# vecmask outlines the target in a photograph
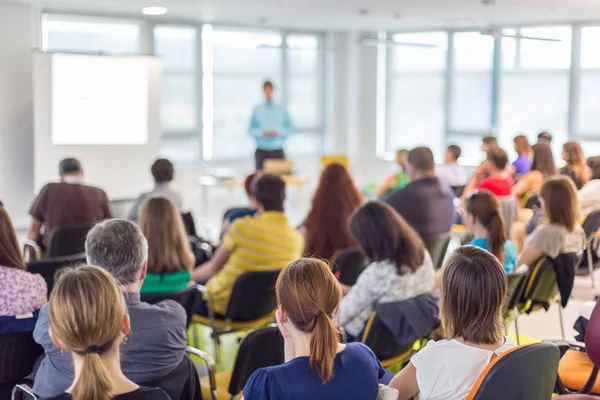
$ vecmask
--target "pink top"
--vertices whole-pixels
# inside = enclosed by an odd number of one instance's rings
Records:
[[[43,277],[38,274],[32,274],[26,271],[16,268],[0,266],[0,316],[15,316],[30,313],[40,308],[46,302],[47,292],[47,285]]]

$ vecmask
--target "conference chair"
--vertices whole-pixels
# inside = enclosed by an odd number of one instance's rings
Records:
[[[283,339],[276,326],[270,326],[253,331],[243,339],[238,350],[234,364],[233,369],[216,373],[216,398],[219,400],[235,399],[239,396],[248,379],[257,369],[272,366],[279,365],[284,363],[284,346]],[[202,393],[206,396],[210,387],[208,378],[201,378]]]
[[[556,391],[560,394],[600,394],[600,379],[598,379],[598,373],[600,365],[600,307],[597,302],[590,317],[586,331],[585,339],[585,343],[569,341],[555,341],[560,351],[561,358],[558,370],[558,377],[556,383]]]
[[[558,348],[553,343],[547,342],[515,347],[494,358],[480,375],[466,400],[547,400],[552,398],[554,384],[557,374],[557,369],[559,358]]]
[[[34,341],[32,331],[24,331],[22,332],[11,332],[0,334],[0,399],[6,399],[10,397],[13,387],[19,383],[25,377],[30,374],[38,357],[43,354],[43,348]],[[8,322],[2,321],[3,325]]]
[[[600,210],[596,210],[587,215],[581,225],[586,235],[586,245],[584,253],[586,257],[585,259],[587,263],[589,273],[591,281],[591,285],[594,290],[595,284],[593,273],[594,269],[593,245],[596,238],[596,233],[600,228]],[[584,257],[581,257],[576,269],[578,269],[583,262]]]
[[[181,213],[182,218],[187,235],[190,236],[196,237],[197,235],[194,218],[191,212],[187,212],[185,213]]]
[[[56,271],[66,267],[73,267],[79,264],[82,264],[86,262],[86,258],[85,253],[80,253],[74,255],[52,258],[39,261],[32,261],[27,264],[28,272],[40,274],[46,280],[48,291],[48,296],[49,298],[54,285]]]
[[[248,207],[233,207],[235,208],[230,208],[226,210],[223,216],[223,221],[228,221],[232,214],[242,212],[248,212],[252,211],[252,208]]]
[[[151,304],[155,304],[168,299],[173,300],[181,305],[185,309],[187,316],[187,328],[191,323],[193,314],[194,314],[195,305],[200,301],[202,294],[197,290],[195,282],[190,282],[187,288],[179,291],[162,293],[145,293],[141,294],[141,301]]]
[[[85,242],[88,233],[94,225],[94,223],[85,223],[87,224],[68,225],[55,227],[50,233],[50,244],[46,256],[50,258],[66,256],[77,254],[85,252]]]
[[[534,194],[530,196],[529,196],[525,202],[525,204],[523,208],[528,209],[530,209],[534,211],[540,208],[541,208],[541,203],[540,199],[539,194]]]
[[[526,286],[529,270],[529,266],[523,265],[514,270],[513,272],[507,275],[507,299],[505,303],[503,312],[505,327],[505,332],[508,336],[509,323],[517,319],[519,315],[519,311],[517,308],[518,303],[522,296]],[[520,339],[518,327],[515,323],[515,328],[517,343],[520,344]]]
[[[561,395],[553,398],[552,400],[557,400],[555,399],[564,400],[598,400],[597,396],[588,395],[584,394],[574,394],[572,395]]]
[[[237,278],[233,286],[225,315],[218,315],[214,311],[210,294],[205,286],[197,285],[198,290],[203,294],[208,310],[208,316],[194,315],[191,321],[211,328],[211,334],[213,341],[216,361],[219,365],[220,336],[232,332],[249,330],[264,327],[273,321],[275,312],[277,306],[275,290],[275,286],[280,270],[246,272]],[[195,345],[199,343],[198,332],[193,328],[193,336]]]
[[[423,238],[423,242],[431,257],[434,266],[437,271],[442,268],[443,263],[451,237],[451,233],[447,233],[436,237]]]
[[[332,258],[333,260],[334,272],[338,278],[340,283],[349,286],[353,286],[356,282],[359,276],[364,270],[366,267],[366,259],[364,254],[359,248],[348,248],[350,249],[339,250]]]
[[[460,185],[458,186],[451,186],[451,188],[454,193],[456,198],[461,198],[462,194],[463,195],[465,187],[467,186],[463,185]]]

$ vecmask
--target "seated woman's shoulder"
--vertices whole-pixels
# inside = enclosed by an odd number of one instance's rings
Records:
[[[171,400],[171,398],[163,389],[159,388],[152,388],[141,386],[138,389],[132,392],[117,396],[116,399],[121,400]]]
[[[264,399],[266,395],[270,399],[274,399],[279,398],[279,386],[269,369],[281,367],[283,366],[279,366],[277,367],[261,368],[257,370],[251,375],[243,389],[243,396],[245,400],[260,399]]]

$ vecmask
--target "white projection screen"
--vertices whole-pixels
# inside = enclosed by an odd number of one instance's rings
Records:
[[[53,53],[34,53],[35,172],[34,179],[36,193],[45,183],[58,180],[58,164],[64,157],[77,157],[83,165],[86,182],[105,189],[112,201],[136,198],[140,192],[151,189],[152,183],[149,167],[158,154],[161,140],[159,113],[161,69],[159,59],[151,56],[120,57],[114,56]]]

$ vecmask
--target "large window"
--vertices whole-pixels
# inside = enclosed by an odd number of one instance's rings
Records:
[[[292,118],[294,129],[287,144],[288,155],[317,154],[323,150],[325,103],[323,85],[324,72],[323,35],[193,24],[155,24],[149,20],[45,14],[42,25],[44,50],[51,51],[117,54],[137,54],[153,52],[162,59],[161,121],[163,130],[162,154],[178,161],[245,158],[250,157],[254,145],[248,133],[249,120],[253,107],[263,102],[262,83],[267,79],[275,84],[275,100],[287,106]]]
[[[598,50],[598,44],[600,40],[600,27],[583,27],[581,32],[580,73],[579,92],[577,98],[578,105],[575,123],[575,130],[576,134],[584,137],[591,138],[600,139],[600,53]]]

